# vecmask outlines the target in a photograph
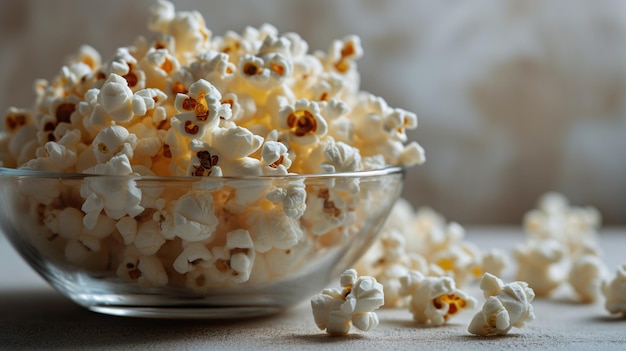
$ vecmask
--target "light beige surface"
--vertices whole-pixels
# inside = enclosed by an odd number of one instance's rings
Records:
[[[168,350],[178,349],[193,350],[296,350],[399,350],[403,349],[454,350],[516,349],[567,350],[624,350],[626,346],[626,320],[611,316],[603,309],[603,301],[589,305],[576,304],[566,293],[558,298],[537,300],[533,302],[537,319],[524,328],[512,330],[507,336],[493,338],[476,337],[467,333],[466,329],[475,311],[465,311],[442,327],[419,327],[412,323],[410,312],[400,309],[379,309],[380,326],[367,334],[357,331],[346,337],[328,336],[315,327],[307,300],[293,309],[275,316],[240,321],[164,320],[140,319],[106,316],[87,311],[67,300],[51,289],[23,263],[2,236],[0,242],[0,349],[86,349],[131,350],[135,349]],[[467,239],[484,247],[498,247],[508,250],[523,239],[520,229],[514,228],[469,228]],[[604,261],[612,269],[625,260],[626,228],[603,229],[599,242],[605,251]],[[477,286],[471,286],[467,289],[482,305],[483,301]]]
[[[471,1],[409,0],[329,0],[309,1],[303,0],[229,1],[175,0],[176,8],[183,10],[196,9],[203,14],[214,35],[223,35],[227,30],[242,31],[247,24],[257,27],[266,22],[274,24],[281,32],[296,31],[309,42],[311,50],[326,50],[332,40],[350,34],[361,36],[365,54],[358,62],[362,78],[362,88],[385,98],[391,106],[404,108],[418,113],[420,128],[410,136],[425,146],[428,162],[409,171],[405,196],[416,206],[427,205],[461,223],[497,223],[518,224],[525,210],[532,208],[541,194],[550,190],[562,191],[576,205],[598,206],[606,223],[626,224],[626,52],[626,2],[618,0],[491,0]],[[51,79],[57,74],[65,57],[83,44],[91,44],[108,60],[118,46],[129,45],[140,34],[149,34],[145,25],[153,0],[128,1],[122,0],[93,1],[73,0],[0,0],[0,112],[12,105],[29,107],[34,98],[32,85],[35,78]]]

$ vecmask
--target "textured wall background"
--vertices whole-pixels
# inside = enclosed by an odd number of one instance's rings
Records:
[[[229,30],[240,32],[248,25],[257,27],[266,22],[275,25],[281,32],[296,31],[309,43],[311,50],[325,50],[332,40],[348,34],[361,36],[365,54],[359,62],[363,89],[384,97],[390,105],[417,112],[421,125],[411,136],[425,147],[428,160],[425,165],[409,170],[405,196],[416,206],[429,205],[449,218],[463,223],[520,223],[524,212],[532,208],[540,195],[549,190],[562,191],[575,205],[592,205],[601,210],[605,223],[626,224],[626,1],[549,0],[538,1],[516,0],[460,1],[446,0],[291,1],[287,0],[250,1],[236,0],[221,1],[182,0],[174,2],[178,10],[198,9],[204,16],[209,29],[218,36]],[[50,79],[56,75],[66,55],[86,43],[96,48],[106,61],[117,47],[130,44],[139,34],[150,35],[145,26],[152,0],[125,1],[39,0],[0,0],[0,110],[12,106],[29,107],[33,100],[32,83],[37,78]]]

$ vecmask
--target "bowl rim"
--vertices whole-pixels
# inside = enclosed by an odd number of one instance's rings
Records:
[[[192,182],[213,180],[222,182],[229,181],[246,180],[244,181],[259,180],[268,181],[277,180],[318,179],[353,178],[368,178],[399,174],[404,174],[406,171],[405,167],[399,166],[388,166],[380,169],[330,173],[321,173],[317,174],[309,173],[291,173],[284,175],[235,176],[222,176],[216,177],[206,176],[202,177],[190,176],[127,175],[115,175],[69,172],[36,170],[4,167],[0,166],[0,177],[40,178],[43,179],[86,179],[99,178],[130,179],[138,181],[183,181]]]

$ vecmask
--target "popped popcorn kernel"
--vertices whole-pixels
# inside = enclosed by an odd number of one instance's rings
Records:
[[[626,264],[623,264],[617,267],[615,278],[604,282],[602,287],[602,291],[605,298],[605,307],[610,314],[621,314],[623,318],[626,318]]]
[[[428,324],[434,326],[440,326],[446,323],[448,319],[465,309],[472,309],[477,301],[462,291],[457,289],[452,278],[448,277],[426,277],[422,273],[415,271],[409,271],[408,274],[403,276],[399,279],[401,286],[399,293],[405,296],[410,296],[409,310],[413,315],[413,319],[420,324]]]
[[[9,133],[14,133],[23,126],[33,124],[33,118],[28,110],[24,109],[20,109],[13,107],[8,109],[4,115],[2,127],[1,131]]]
[[[527,283],[519,281],[506,284],[497,277],[489,273],[485,273],[481,280],[480,287],[483,291],[485,298],[487,299],[482,308],[473,318],[468,328],[469,332],[476,335],[487,336],[504,335],[513,327],[521,328],[527,323],[532,321],[535,317],[531,303],[535,296],[533,289],[529,287]]]
[[[284,130],[288,131],[292,137],[292,141],[303,144],[309,144],[317,142],[319,138],[325,135],[327,131],[327,125],[326,120],[320,115],[319,107],[317,103],[302,99],[297,101],[292,105],[286,105],[279,111],[280,127]]]
[[[311,304],[315,323],[322,330],[326,330],[327,334],[342,335],[347,335],[352,325],[363,331],[368,331],[376,327],[380,321],[374,311],[384,304],[383,286],[370,276],[357,276],[356,270],[348,269],[340,276],[341,289],[326,289],[320,294],[315,295],[311,300]]]

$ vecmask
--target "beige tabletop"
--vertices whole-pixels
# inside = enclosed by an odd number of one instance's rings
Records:
[[[399,350],[404,349],[449,350],[520,349],[564,350],[626,350],[626,319],[610,316],[603,307],[604,300],[589,305],[575,304],[564,289],[562,298],[538,299],[533,302],[536,319],[524,328],[514,329],[506,336],[492,338],[471,336],[466,330],[475,311],[466,311],[452,319],[443,327],[421,327],[414,324],[410,313],[404,309],[382,309],[378,311],[380,322],[378,328],[366,333],[353,329],[353,333],[345,337],[329,336],[315,327],[308,301],[278,315],[247,320],[225,321],[141,319],[103,315],[89,311],[72,303],[51,288],[28,267],[10,246],[6,239],[0,236],[0,350],[39,349],[174,350],[212,350],[216,349],[235,350],[303,350],[310,349],[333,350]],[[497,247],[508,250],[524,239],[520,228],[488,228],[468,228],[467,240],[474,242],[484,248]],[[613,275],[617,265],[626,262],[626,228],[608,228],[602,230],[598,240],[604,251],[604,260]],[[464,288],[482,304],[482,296],[476,285]]]

